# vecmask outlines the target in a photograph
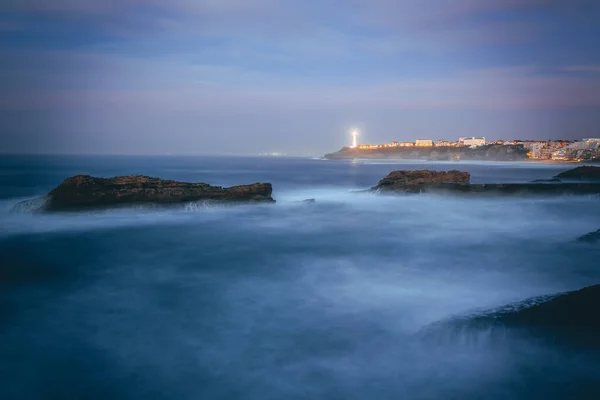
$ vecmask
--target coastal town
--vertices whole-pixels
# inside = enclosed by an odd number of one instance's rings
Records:
[[[358,139],[358,130],[351,131],[352,144],[344,149],[352,151],[371,150],[386,150],[415,148],[414,150],[432,148],[449,150],[453,148],[468,149],[475,149],[494,146],[511,146],[522,151],[528,159],[537,160],[575,162],[581,161],[600,160],[600,138],[586,138],[574,141],[562,140],[537,141],[531,140],[505,140],[487,141],[485,137],[462,137],[455,141],[424,139],[402,142],[394,141],[384,144],[359,144]]]

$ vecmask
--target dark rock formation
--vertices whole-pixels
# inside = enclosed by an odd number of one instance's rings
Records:
[[[308,198],[310,199],[305,199],[300,202],[304,203],[314,203],[317,201],[313,198]]]
[[[461,172],[456,170],[448,171],[415,170],[415,171],[400,170],[389,173],[386,177],[379,181],[378,185],[372,188],[373,190],[392,191],[418,192],[427,186],[432,184],[447,183],[468,184],[470,181],[470,174],[467,172]]]
[[[441,339],[452,339],[466,335],[476,335],[483,332],[487,338],[496,338],[504,340],[507,334],[525,335],[549,341],[554,344],[560,343],[565,345],[589,348],[600,348],[600,314],[597,309],[600,302],[600,285],[595,285],[575,291],[531,298],[518,303],[509,304],[497,309],[482,311],[437,322],[425,328],[421,332],[422,338]]]
[[[592,334],[596,334],[600,333],[600,314],[598,311],[598,304],[600,304],[600,285],[595,285],[575,291],[559,295],[545,302],[513,312],[498,315],[496,320],[508,326],[539,327],[543,327],[563,331],[583,331]]]
[[[556,183],[561,182],[561,180],[556,178],[551,178],[553,179],[537,179],[530,182],[532,183]]]
[[[390,173],[375,186],[371,190],[383,192],[426,193],[477,194],[506,195],[524,194],[535,195],[563,195],[568,194],[573,195],[600,194],[600,183],[519,183],[497,184],[469,184],[470,176],[467,172],[453,171],[436,171],[422,170],[420,171],[395,171]]]
[[[67,179],[47,195],[46,201],[42,204],[42,209],[49,211],[74,210],[138,204],[169,204],[202,200],[221,201],[241,201],[274,202],[271,196],[272,188],[270,183],[258,183],[224,188],[203,183],[189,183],[166,180],[144,176],[125,176],[109,178],[98,178],[85,175],[79,175]]]
[[[600,241],[600,229],[596,230],[598,231],[591,232],[582,236],[577,239],[578,242],[587,243],[599,243]]]
[[[566,179],[592,180],[596,180],[596,179],[600,180],[600,167],[592,166],[581,166],[576,168],[566,171],[555,176],[555,178]]]

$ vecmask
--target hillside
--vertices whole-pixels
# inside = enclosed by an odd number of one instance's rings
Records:
[[[521,161],[528,160],[527,151],[522,145],[507,146],[491,144],[474,148],[464,147],[402,147],[367,149],[354,149],[346,147],[334,153],[326,154],[324,157],[328,159],[351,159],[355,158],[378,159],[414,159],[443,161],[462,160],[516,161]]]

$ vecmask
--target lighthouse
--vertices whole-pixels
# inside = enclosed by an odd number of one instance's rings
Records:
[[[357,141],[358,131],[359,130],[353,130],[351,134],[352,136],[352,143],[351,148],[355,148],[358,147]]]

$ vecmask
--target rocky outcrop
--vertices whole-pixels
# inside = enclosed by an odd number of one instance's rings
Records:
[[[600,314],[597,309],[600,299],[600,285],[595,285],[575,291],[559,295],[545,302],[513,312],[497,315],[496,320],[510,326],[543,327],[567,331],[571,330],[597,334],[600,333]]]
[[[555,176],[555,178],[561,179],[582,180],[600,180],[600,167],[592,166],[581,166],[576,168],[566,171]]]
[[[556,178],[551,178],[553,179],[540,179],[532,180],[531,183],[556,183],[561,182],[561,180]]]
[[[600,314],[597,310],[597,306],[600,302],[600,285],[594,285],[575,291],[531,298],[515,303],[508,304],[492,310],[479,310],[469,314],[452,318],[434,323],[426,327],[420,332],[423,338],[430,338],[434,339],[462,337],[483,332],[486,338],[505,340],[507,334],[515,333],[520,336],[524,334],[541,339],[546,339],[555,344],[559,343],[571,345],[600,348]]]
[[[582,236],[577,239],[578,242],[585,243],[600,243],[600,229],[596,230],[598,231],[591,232]]]
[[[109,178],[98,178],[86,175],[79,175],[67,179],[48,194],[42,206],[43,210],[51,211],[74,210],[110,207],[139,204],[170,204],[203,200],[218,201],[267,202],[274,202],[271,196],[272,192],[272,187],[270,183],[258,183],[227,188],[212,186],[206,183],[190,183],[165,180],[144,176],[124,176]]]
[[[454,184],[469,184],[471,175],[467,172],[461,172],[456,170],[448,171],[414,170],[416,171],[400,170],[389,173],[386,177],[379,181],[378,185],[372,188],[373,190],[392,191],[418,192],[427,187],[433,184],[447,183]]]
[[[497,184],[469,184],[470,178],[469,173],[457,171],[439,171],[422,170],[418,171],[393,171],[370,190],[380,192],[421,193],[481,194],[500,195],[515,195],[519,194],[528,195],[581,195],[600,194],[600,183],[583,182],[579,183],[519,183]]]

